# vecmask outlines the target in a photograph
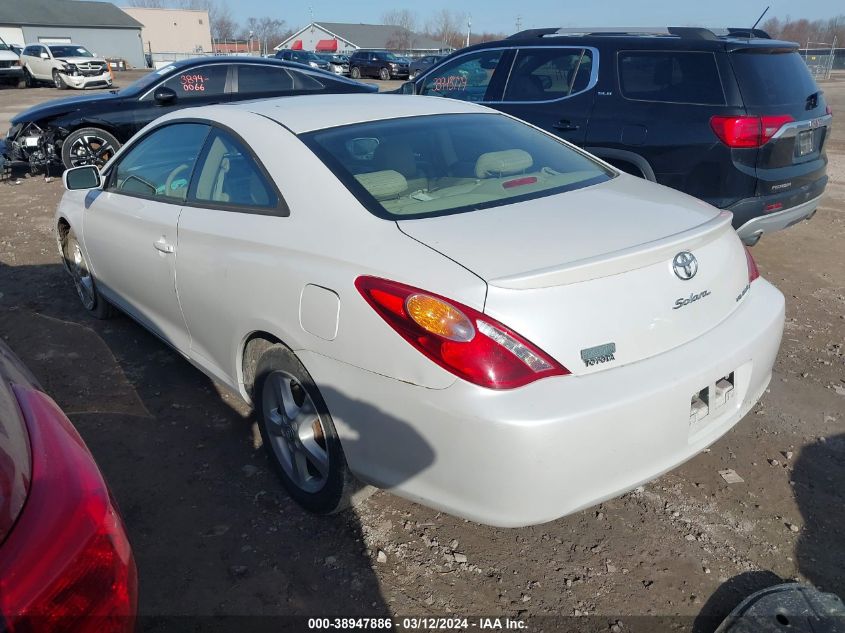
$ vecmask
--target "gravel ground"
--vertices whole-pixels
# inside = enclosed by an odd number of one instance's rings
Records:
[[[553,622],[559,630],[656,630],[659,615],[668,626],[711,632],[719,618],[754,589],[796,578],[845,596],[845,494],[845,255],[845,135],[838,123],[829,147],[831,185],[815,219],[760,241],[753,251],[763,274],[783,291],[787,299],[787,327],[771,386],[758,406],[714,447],[638,491],[543,526],[520,529],[498,529],[469,523],[378,491],[354,512],[327,519],[309,516],[287,499],[255,444],[251,415],[245,406],[128,318],[99,322],[84,314],[59,263],[51,230],[52,214],[62,192],[60,181],[34,177],[0,185],[0,333],[25,361],[78,427],[110,482],[126,520],[140,571],[140,607],[147,630],[170,630],[168,616],[275,615],[493,615],[535,618],[539,616],[593,616]],[[22,108],[58,95],[53,89],[0,90],[0,130]],[[845,112],[844,78],[823,85],[834,112]],[[728,486],[717,472],[733,468],[745,481]]]

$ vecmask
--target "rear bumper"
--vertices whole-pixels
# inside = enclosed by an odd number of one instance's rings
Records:
[[[828,182],[828,177],[824,176],[816,181],[785,193],[754,197],[740,201],[727,208],[734,213],[734,225],[740,238],[747,244],[754,244],[763,234],[784,229],[811,216],[817,207]],[[767,205],[781,205],[773,212],[766,212]]]
[[[779,291],[763,279],[754,282],[742,303],[729,318],[704,335],[669,352],[631,364],[591,374],[550,378],[510,391],[490,391],[459,380],[443,390],[428,389],[382,376],[307,351],[298,354],[320,387],[336,425],[351,470],[363,480],[438,509],[480,522],[509,528],[547,522],[621,494],[678,466],[720,438],[750,410],[768,385],[783,331],[784,299]],[[695,422],[690,419],[691,397],[733,372],[735,394]]]

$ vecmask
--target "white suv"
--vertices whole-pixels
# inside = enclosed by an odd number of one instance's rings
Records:
[[[18,55],[13,49],[0,38],[0,84],[5,83],[17,85],[23,77],[21,65]]]
[[[72,44],[28,44],[22,52],[20,59],[28,86],[40,81],[51,81],[59,90],[70,87],[79,89],[112,86],[112,78],[106,60],[96,57],[83,46]]]

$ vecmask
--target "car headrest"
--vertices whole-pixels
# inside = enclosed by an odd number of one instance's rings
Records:
[[[533,165],[533,159],[529,153],[523,150],[515,149],[481,154],[476,162],[475,171],[477,178],[483,178],[517,174],[525,171]]]
[[[398,172],[393,170],[384,170],[375,172],[354,175],[357,181],[372,195],[378,200],[383,200],[397,197],[400,194],[407,190],[408,186],[406,178]]]

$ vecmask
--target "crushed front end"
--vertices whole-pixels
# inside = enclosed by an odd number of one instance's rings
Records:
[[[58,144],[60,131],[49,128],[43,128],[34,122],[24,122],[12,126],[4,140],[0,140],[0,179],[9,178],[13,169],[28,169],[32,174],[43,171],[48,171],[51,164],[60,163]]]

